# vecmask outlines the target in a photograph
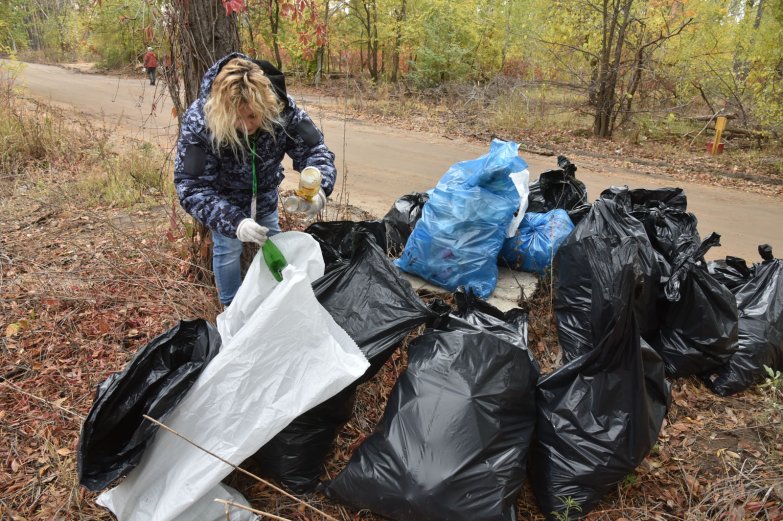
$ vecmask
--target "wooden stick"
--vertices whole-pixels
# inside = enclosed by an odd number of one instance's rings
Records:
[[[304,506],[313,510],[331,521],[340,521],[335,518],[280,488],[258,476],[228,461],[214,453],[202,447],[178,432],[146,414],[142,416],[148,420],[159,426],[165,430],[179,437],[190,444],[244,474],[267,486]]]
[[[40,401],[50,406],[50,407],[58,409],[73,416],[82,420],[84,420],[86,417],[78,413],[63,407],[49,400],[35,395],[28,392],[9,381],[4,377],[0,376],[0,383],[8,386],[20,393]]]
[[[219,498],[215,498],[214,501],[222,504],[240,509],[264,516],[266,516],[279,521],[292,521],[291,519],[285,518],[266,512],[254,509],[231,501],[225,500]]]

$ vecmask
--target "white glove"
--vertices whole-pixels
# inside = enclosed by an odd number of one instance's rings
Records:
[[[309,206],[306,212],[309,217],[313,217],[319,213],[326,205],[327,197],[323,189],[321,188],[316,196],[309,202]]]
[[[267,239],[268,228],[260,225],[250,218],[246,218],[239,223],[236,234],[238,239],[243,242],[254,242],[263,246]]]

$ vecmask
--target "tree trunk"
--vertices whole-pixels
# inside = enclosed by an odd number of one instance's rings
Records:
[[[631,21],[630,12],[634,0],[615,0],[609,7],[609,0],[604,0],[602,12],[603,20],[602,45],[600,55],[598,70],[596,102],[594,117],[593,134],[598,137],[608,138],[612,136],[613,124],[616,114],[617,103],[616,98],[616,89],[623,48],[625,44],[626,31]]]
[[[753,26],[754,30],[758,30],[761,24],[763,16],[764,6],[764,0],[758,0],[757,10],[756,15]]]
[[[501,62],[500,69],[501,73],[504,70],[506,62],[508,50],[509,49],[511,34],[511,19],[513,3],[513,0],[508,0],[508,6],[506,16],[506,24],[504,42],[501,54]]]
[[[314,82],[316,86],[320,84],[321,75],[325,67],[324,60],[326,46],[326,42],[322,42],[324,44],[319,46],[316,53],[317,63],[317,69],[314,78]],[[329,7],[329,0],[326,0],[324,8],[323,26],[326,35],[328,35]]]
[[[639,47],[635,54],[633,70],[626,94],[620,105],[622,114],[620,125],[623,125],[629,121],[634,97],[637,90],[641,83],[645,60],[644,47]]]
[[[169,12],[169,39],[173,64],[166,78],[170,95],[175,107],[180,124],[185,110],[197,99],[202,78],[209,67],[220,58],[231,52],[238,51],[240,47],[237,17],[235,13],[227,17],[221,0],[172,0],[172,8]],[[195,219],[191,245],[191,254],[194,264],[211,271],[211,239],[209,230]],[[203,276],[207,271],[199,270],[199,275]]]
[[[280,22],[279,11],[280,9],[278,0],[270,0],[268,8],[268,13],[272,38],[273,49],[275,57],[277,68],[282,71],[282,62],[279,45],[279,34],[278,34]]]
[[[366,65],[371,78],[375,83],[378,79],[377,66],[377,57],[375,53],[375,48],[373,36],[374,28],[372,12],[372,8],[373,0],[365,0],[362,4],[364,17],[363,22],[366,31],[367,37],[366,52],[367,50],[367,60]]]
[[[370,0],[371,13],[369,13],[372,19],[372,33],[371,37],[372,49],[371,61],[372,65],[372,70],[371,75],[374,81],[377,82],[379,78],[379,64],[378,60],[379,46],[378,25],[377,8],[376,0]]]
[[[397,82],[399,73],[400,55],[402,39],[402,24],[406,21],[407,0],[402,0],[400,8],[396,13],[395,41],[392,56],[391,82]]]

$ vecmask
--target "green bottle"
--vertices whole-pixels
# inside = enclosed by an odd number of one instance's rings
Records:
[[[275,279],[279,282],[283,280],[282,271],[287,265],[287,262],[284,256],[271,240],[268,240],[263,243],[262,250],[263,256],[266,263]]]

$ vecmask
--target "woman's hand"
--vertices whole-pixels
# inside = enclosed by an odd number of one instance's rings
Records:
[[[260,225],[250,218],[245,218],[238,225],[236,234],[238,239],[243,242],[253,242],[263,246],[267,239],[268,228]]]
[[[307,213],[308,217],[314,217],[326,206],[327,197],[323,189],[320,189],[318,194],[309,202],[309,206],[306,213]]]

